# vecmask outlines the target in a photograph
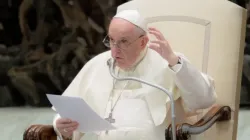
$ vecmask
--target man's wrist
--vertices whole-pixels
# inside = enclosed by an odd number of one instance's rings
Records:
[[[167,60],[169,64],[170,67],[172,67],[179,63],[180,62],[180,58],[176,55],[174,54],[170,56]]]

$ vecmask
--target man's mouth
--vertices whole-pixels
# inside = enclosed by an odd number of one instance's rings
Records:
[[[119,60],[123,58],[120,57],[116,57],[115,59]]]

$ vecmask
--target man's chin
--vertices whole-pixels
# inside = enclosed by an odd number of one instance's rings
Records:
[[[124,68],[125,67],[123,63],[122,63],[117,60],[116,61],[116,66],[121,67],[119,68]]]
[[[123,64],[125,63],[116,63],[116,67],[117,66],[121,69],[126,71],[131,69],[133,67]]]
[[[120,59],[116,59],[116,66],[120,67],[118,68],[126,69],[127,66],[125,65],[124,61],[123,61]]]

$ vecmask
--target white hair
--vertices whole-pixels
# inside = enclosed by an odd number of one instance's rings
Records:
[[[141,28],[137,26],[135,26],[135,32],[139,34],[140,35],[146,35],[146,31]]]

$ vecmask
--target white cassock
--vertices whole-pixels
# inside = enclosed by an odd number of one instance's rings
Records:
[[[131,81],[114,81],[109,72],[109,68],[107,65],[107,61],[111,56],[111,52],[108,51],[98,55],[89,61],[81,70],[63,94],[63,96],[74,96],[83,98],[94,111],[104,118],[107,118],[112,108],[114,109],[113,116],[116,122],[112,124],[119,129],[110,131],[106,134],[106,132],[81,134],[81,132],[75,131],[73,135],[73,140],[164,140],[164,129],[171,123],[169,100],[168,96],[166,94],[159,90],[137,82]],[[186,112],[199,109],[206,108],[215,103],[216,97],[212,78],[200,72],[194,67],[189,62],[182,54],[176,53],[181,59],[181,63],[171,68],[169,67],[168,62],[152,49],[145,49],[145,52],[141,54],[140,61],[134,70],[126,71],[116,68],[116,73],[120,76],[134,76],[162,86],[172,92],[176,101],[176,117],[177,122],[185,121],[184,120]],[[54,120],[54,128],[58,135],[61,136],[55,127],[55,121],[59,116],[57,115]],[[114,98],[112,104],[110,98]]]

